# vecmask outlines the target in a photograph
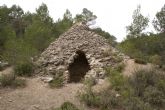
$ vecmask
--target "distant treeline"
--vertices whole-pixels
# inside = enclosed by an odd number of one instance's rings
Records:
[[[149,19],[148,17],[144,17],[140,12],[140,6],[135,10],[132,17],[133,17],[133,23],[132,21],[131,25],[127,26],[127,31],[128,33],[126,39],[119,44],[119,49],[125,53],[133,58],[135,58],[146,61],[147,62],[151,62],[161,66],[165,64],[165,4],[161,9],[161,10],[157,12],[153,21],[152,22],[154,27],[157,32],[157,34],[156,34],[149,32],[146,33],[142,31],[148,26]]]
[[[0,60],[6,60],[11,64],[19,64],[25,62],[29,62],[31,58],[37,55],[42,52],[45,48],[47,48],[49,44],[57,38],[63,33],[67,31],[74,23],[79,22],[86,22],[96,20],[97,16],[93,14],[94,13],[85,8],[83,9],[81,14],[77,14],[73,19],[71,12],[68,10],[63,14],[63,18],[56,21],[55,22],[49,14],[48,7],[43,3],[37,8],[35,13],[28,12],[24,12],[22,8],[18,6],[14,5],[12,7],[8,8],[6,5],[0,6]],[[108,33],[104,31],[100,28],[94,28],[96,29],[92,29],[92,30],[110,40],[112,44],[116,44],[116,38]]]

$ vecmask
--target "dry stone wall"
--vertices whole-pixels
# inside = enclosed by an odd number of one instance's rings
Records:
[[[77,56],[76,51],[80,50],[84,52],[89,63],[91,68],[91,70],[87,72],[86,76],[84,77],[94,77],[97,79],[104,78],[105,74],[105,72],[103,68],[106,66],[115,66],[118,62],[114,59],[114,54],[117,53],[116,49],[115,49],[109,45],[108,41],[103,37],[91,31],[90,30],[87,25],[86,25],[79,23],[77,24],[76,24],[70,29],[59,37],[56,41],[52,42],[48,48],[43,52],[37,62],[39,66],[40,73],[51,75],[52,74],[56,75],[60,74],[64,74],[66,81],[69,77],[69,72],[67,68],[68,68],[69,64],[70,64],[74,61],[74,57],[76,57]]]

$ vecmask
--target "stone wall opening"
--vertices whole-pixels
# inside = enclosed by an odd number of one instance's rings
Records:
[[[84,77],[86,73],[90,70],[90,66],[87,59],[85,54],[84,52],[79,50],[79,51],[76,52],[77,56],[76,56],[71,64],[70,63],[68,68],[69,74],[69,82],[80,82]]]

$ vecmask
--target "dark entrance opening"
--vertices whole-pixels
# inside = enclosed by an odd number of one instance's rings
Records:
[[[70,82],[80,82],[84,77],[86,73],[90,70],[90,66],[86,57],[85,53],[82,51],[78,51],[76,52],[78,56],[75,58],[74,59],[73,63],[70,64],[68,68],[70,76],[69,81]]]

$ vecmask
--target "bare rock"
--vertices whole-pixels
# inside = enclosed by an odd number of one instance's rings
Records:
[[[41,80],[46,83],[48,83],[52,81],[53,79],[53,77],[41,77]]]

